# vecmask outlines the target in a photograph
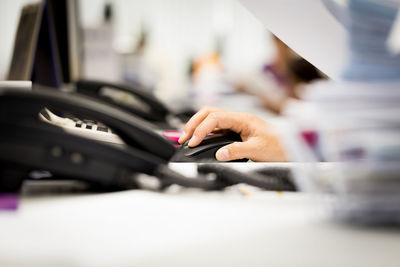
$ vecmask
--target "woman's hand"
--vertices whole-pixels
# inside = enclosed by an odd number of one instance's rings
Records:
[[[184,127],[184,132],[180,138],[178,143],[182,144],[190,139],[189,144],[190,147],[197,146],[208,134],[216,129],[228,129],[240,134],[243,142],[235,142],[219,149],[216,153],[217,160],[222,161],[227,161],[245,158],[255,161],[286,161],[286,156],[280,143],[271,126],[264,121],[249,113],[235,112],[231,112],[216,108],[210,107],[204,107],[192,117]]]

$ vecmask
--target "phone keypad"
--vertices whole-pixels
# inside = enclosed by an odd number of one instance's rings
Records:
[[[103,124],[102,123],[91,120],[87,120],[85,119],[81,120],[77,118],[72,118],[72,119],[75,123],[75,127],[77,128],[81,128],[89,130],[93,130],[103,132],[108,132],[112,133],[112,132],[108,127]]]
[[[104,126],[97,126],[97,131],[108,132],[108,128]]]

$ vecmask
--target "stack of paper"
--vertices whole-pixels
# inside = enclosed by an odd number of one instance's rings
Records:
[[[333,194],[336,200],[333,208],[336,218],[365,223],[400,223],[400,82],[374,82],[370,83],[356,82],[320,82],[309,87],[305,97],[305,103],[288,109],[295,126],[291,130],[292,135],[287,138],[293,161],[322,161],[337,162],[335,168],[327,170],[307,169],[298,179],[303,190]]]
[[[311,189],[314,190],[333,193],[336,197],[337,201],[334,207],[335,214],[338,218],[355,220],[365,223],[400,223],[400,115],[400,83],[392,82],[375,82],[371,83],[355,82],[326,82],[310,86],[306,96],[310,111],[302,118],[313,122],[313,129],[318,139],[313,144],[306,143],[302,148],[309,147],[316,160],[322,160],[338,162],[335,170],[330,170],[328,174],[316,173],[313,177],[314,182]],[[310,132],[310,123],[306,129]]]
[[[338,162],[334,169],[322,171],[306,170],[299,179],[304,190],[308,190],[332,194],[336,200],[333,208],[336,218],[365,223],[391,223],[400,224],[400,56],[392,54],[385,45],[397,13],[399,9],[383,1],[371,0],[349,0],[347,7],[347,19],[345,25],[349,34],[349,59],[347,67],[343,69],[341,81],[327,81],[311,85],[306,91],[304,104],[288,108],[288,112],[294,119],[293,135],[287,138],[294,160],[329,161]]]

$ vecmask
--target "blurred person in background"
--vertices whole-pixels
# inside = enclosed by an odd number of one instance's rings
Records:
[[[292,99],[301,100],[301,93],[303,85],[312,82],[312,81],[324,78],[324,76],[317,68],[301,57],[292,50],[283,42],[278,37],[274,36],[273,37],[276,53],[274,61],[268,64],[264,65],[262,69],[254,75],[251,75],[247,78],[239,82],[238,89],[239,91],[255,95],[261,99],[264,107],[278,114],[280,114],[287,101]]]

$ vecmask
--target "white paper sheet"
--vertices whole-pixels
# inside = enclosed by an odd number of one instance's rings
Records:
[[[270,31],[283,41],[296,52],[318,68],[331,78],[336,80],[340,78],[340,73],[345,62],[346,58],[346,31],[343,26],[327,8],[323,2],[325,0],[240,0],[240,2],[260,20],[266,27]]]

